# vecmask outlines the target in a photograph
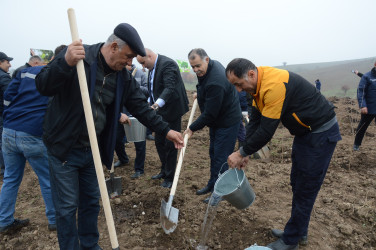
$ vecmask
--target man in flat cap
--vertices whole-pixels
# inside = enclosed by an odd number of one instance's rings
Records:
[[[3,122],[2,118],[3,108],[3,95],[8,85],[11,81],[11,78],[8,72],[10,67],[11,67],[10,61],[14,60],[13,59],[13,58],[7,56],[4,52],[0,52],[0,176],[4,175],[5,168],[2,151],[1,149],[2,145],[2,140]]]
[[[53,97],[45,115],[43,139],[48,151],[50,164],[51,186],[56,213],[57,230],[60,249],[101,249],[98,244],[99,234],[97,225],[99,209],[99,199],[100,195],[84,114],[76,67],[79,60],[83,59],[91,102],[94,120],[102,162],[110,169],[113,159],[117,127],[119,119],[122,124],[129,121],[120,119],[120,115],[123,105],[141,122],[174,142],[175,146],[180,149],[183,145],[183,139],[180,133],[171,130],[166,122],[151,109],[147,102],[146,98],[125,66],[132,64],[132,59],[137,55],[145,56],[145,50],[142,42],[137,32],[131,25],[123,23],[117,26],[106,42],[93,45],[83,45],[81,41],[76,41],[71,44],[42,70],[36,77],[36,85],[41,94]]]
[[[163,55],[157,54],[150,49],[146,49],[146,56],[137,55],[137,60],[141,65],[149,70],[148,82],[149,98],[149,103],[153,105],[151,107],[157,111],[169,125],[172,128],[178,131],[181,131],[181,118],[188,110],[188,100],[183,82],[178,65],[175,61]],[[156,131],[155,136],[155,143],[161,164],[161,172],[151,177],[154,179],[165,179],[160,186],[167,188],[171,188],[173,181],[176,167],[177,157],[177,151],[172,143],[166,140],[164,136]]]

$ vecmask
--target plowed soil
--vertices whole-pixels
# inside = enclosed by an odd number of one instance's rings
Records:
[[[147,141],[147,153],[145,165],[145,175],[137,180],[131,180],[135,150],[132,143],[125,147],[131,159],[131,164],[115,170],[115,176],[121,176],[123,181],[123,191],[120,197],[111,202],[120,249],[194,249],[200,240],[200,232],[207,206],[201,201],[207,197],[195,195],[196,190],[205,186],[209,177],[209,143],[208,128],[193,134],[188,144],[173,206],[180,210],[178,226],[173,233],[166,235],[160,226],[160,213],[161,199],[168,200],[169,190],[159,186],[161,181],[151,180],[151,176],[159,172],[160,164],[153,141]],[[376,249],[376,156],[375,141],[376,127],[373,122],[368,129],[360,151],[356,152],[352,150],[355,129],[360,117],[359,110],[354,99],[332,97],[328,99],[334,103],[343,139],[338,143],[326,177],[312,212],[307,245],[300,249]],[[267,160],[251,159],[246,170],[246,175],[256,194],[256,201],[246,210],[238,210],[226,201],[220,203],[207,244],[210,249],[243,249],[253,244],[266,245],[274,240],[270,235],[270,228],[283,228],[289,217],[291,206],[291,189],[289,183],[292,137],[284,127],[280,126],[270,143],[271,157]],[[15,218],[30,218],[30,225],[13,235],[0,235],[0,249],[58,249],[56,232],[49,232],[47,228],[48,223],[44,213],[44,206],[37,178],[31,168],[27,166],[17,200]],[[99,215],[100,245],[103,249],[112,249],[107,229],[103,208]],[[182,127],[186,128],[189,113],[183,117]],[[107,177],[109,171],[104,170]]]

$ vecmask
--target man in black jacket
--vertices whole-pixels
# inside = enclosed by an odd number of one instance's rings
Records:
[[[177,131],[181,131],[181,117],[189,110],[187,96],[183,81],[181,77],[179,67],[175,61],[165,56],[154,53],[151,49],[146,49],[146,56],[137,56],[137,60],[141,65],[149,70],[148,82],[149,94],[149,101],[152,105],[151,107],[156,110],[158,114],[162,116],[163,120],[167,121],[170,127],[171,128]],[[152,179],[159,179],[164,178],[164,182],[160,185],[163,187],[170,188],[173,182],[177,158],[177,151],[171,142],[167,141],[163,135],[157,132],[155,135],[155,143],[160,160],[162,165],[160,173],[152,177]]]
[[[89,46],[83,45],[81,41],[76,41],[71,44],[43,69],[36,77],[36,86],[42,95],[53,96],[46,113],[43,128],[43,140],[47,148],[49,156],[52,195],[56,211],[56,220],[60,249],[101,249],[98,245],[99,234],[97,224],[98,219],[100,194],[85,120],[76,66],[79,60],[83,60],[84,64],[96,130],[102,162],[107,168],[111,168],[114,152],[116,132],[123,104],[138,120],[174,141],[176,147],[182,147],[183,139],[180,133],[169,129],[168,125],[151,109],[131,74],[125,69],[125,65],[131,65],[133,59],[137,54],[145,55],[145,51],[141,40],[136,30],[130,24],[122,23],[115,28],[113,33],[106,42]],[[123,123],[128,121],[120,119]]]
[[[224,67],[218,62],[209,58],[205,50],[200,48],[189,51],[188,58],[191,66],[198,78],[197,93],[198,104],[202,113],[190,126],[185,132],[190,136],[196,131],[208,126],[210,135],[210,147],[209,152],[211,161],[210,164],[210,178],[207,185],[195,193],[198,195],[202,195],[213,191],[214,186],[219,174],[229,169],[226,162],[228,156],[233,152],[235,145],[239,128],[239,123],[241,119],[241,112],[238,94],[233,86],[227,80]],[[203,201],[208,201],[208,198]]]
[[[1,147],[2,143],[3,120],[2,118],[3,108],[3,95],[8,86],[11,81],[11,78],[8,72],[11,65],[10,61],[14,60],[12,59],[14,58],[8,57],[5,53],[1,52],[0,53],[0,176],[3,176],[5,169],[5,168],[2,151]]]

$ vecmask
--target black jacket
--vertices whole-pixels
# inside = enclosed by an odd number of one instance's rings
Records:
[[[21,66],[14,71],[12,75],[12,79],[16,78],[17,74],[23,69],[31,67],[32,66],[28,63],[25,63],[25,65]]]
[[[2,115],[4,107],[3,101],[3,97],[4,93],[6,90],[8,86],[11,81],[11,77],[10,77],[9,73],[6,72],[0,68],[0,115]]]
[[[53,96],[52,100],[48,107],[45,118],[43,127],[44,131],[43,138],[44,142],[50,153],[62,161],[64,161],[71,148],[75,145],[83,129],[86,129],[86,125],[76,67],[70,67],[66,62],[64,57],[65,52],[61,53],[43,69],[36,77],[36,85],[38,90],[42,95]],[[117,82],[114,102],[107,107],[106,114],[106,125],[101,135],[97,135],[103,164],[110,168],[112,163],[116,137],[116,132],[122,106],[124,105],[141,123],[164,135],[169,131],[168,124],[150,108],[144,95],[140,90],[139,86],[129,72],[125,68],[121,71],[117,72]],[[92,98],[95,86],[97,65],[97,57],[100,49],[103,44],[96,44],[91,46],[85,45],[85,50],[86,56],[84,60],[84,64],[90,98]]]
[[[154,76],[153,83],[153,94],[155,102],[159,97],[165,101],[165,105],[158,109],[157,113],[162,116],[165,121],[171,122],[176,120],[182,116],[189,110],[188,103],[189,103],[183,81],[180,72],[178,65],[175,61],[167,57],[162,55],[158,55]],[[150,79],[150,73],[148,79],[148,83],[149,93],[151,92]]]
[[[271,67],[257,66],[257,86],[255,94],[252,94],[253,98],[253,103],[249,123],[247,126],[246,143],[243,149],[246,154],[250,155],[257,151],[270,141],[278,127],[280,121],[287,128],[292,135],[301,136],[317,131],[320,127],[329,122],[335,117],[334,107],[314,86],[301,76],[291,72]]]
[[[241,112],[238,94],[233,85],[227,81],[224,67],[219,62],[210,59],[206,74],[202,77],[197,78],[199,82],[196,86],[197,90],[197,99],[202,114],[190,126],[190,128],[193,132],[199,130],[206,126],[217,128],[226,128],[235,125],[236,123],[240,123],[241,117]]]

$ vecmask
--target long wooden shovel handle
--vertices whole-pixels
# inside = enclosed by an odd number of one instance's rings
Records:
[[[176,194],[175,193],[179,177],[184,156],[188,141],[188,135],[187,133],[184,137],[184,147],[182,148],[180,152],[178,161],[177,166],[175,172],[173,183],[170,193],[170,197],[172,194],[172,196]],[[188,123],[187,127],[188,129],[191,124],[194,116],[195,111],[197,107],[197,99],[195,99],[193,104]]]
[[[102,164],[99,151],[93,118],[89,95],[84,67],[83,60],[80,60],[77,65],[77,70],[80,88],[86,121],[94,162],[97,177],[106,219],[108,229],[110,237],[111,243],[113,249],[118,249],[119,247],[112,213],[105,181]],[[70,8],[68,11],[68,15],[72,40],[73,41],[78,41],[79,37],[74,9]]]

